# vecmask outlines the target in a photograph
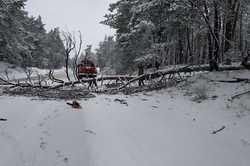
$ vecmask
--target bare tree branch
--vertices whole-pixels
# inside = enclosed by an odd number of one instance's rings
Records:
[[[75,49],[75,55],[73,65],[73,74],[76,80],[80,80],[79,79],[77,75],[77,62],[80,54],[82,50],[82,43],[83,43],[82,39],[82,35],[80,31],[79,32],[79,42],[78,49]]]
[[[63,34],[62,32],[63,40],[65,48],[65,60],[66,74],[68,81],[71,81],[69,74],[69,65],[70,55],[72,51],[76,48],[76,42],[75,38],[73,34],[69,32],[63,32]]]
[[[60,83],[64,83],[64,81],[59,79],[54,76],[54,70],[50,70],[49,73],[49,79],[53,82]]]

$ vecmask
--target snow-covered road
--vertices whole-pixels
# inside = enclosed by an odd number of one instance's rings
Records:
[[[82,110],[74,110],[66,105],[64,101],[48,101],[32,100],[29,98],[0,96],[0,118],[7,118],[8,121],[0,122],[0,166],[116,166],[164,166],[168,165],[175,166],[248,166],[250,163],[250,116],[245,116],[239,119],[234,111],[226,108],[226,104],[221,104],[224,99],[211,100],[198,104],[189,100],[181,94],[168,90],[130,96],[116,95],[112,96],[100,95],[95,98],[81,101]],[[225,124],[226,129],[215,135],[210,133],[220,127]],[[127,104],[122,104],[113,100],[118,99],[126,99]]]

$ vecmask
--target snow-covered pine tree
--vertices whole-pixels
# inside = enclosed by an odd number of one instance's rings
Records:
[[[29,17],[27,12],[23,9],[25,5],[26,0],[0,0],[0,61],[4,61],[18,65],[24,67],[30,66],[34,66],[43,68],[48,67],[61,67],[63,61],[63,55],[64,47],[60,38],[59,30],[53,30],[52,29],[53,33],[47,33],[44,27],[44,25],[40,16],[37,18]]]
[[[125,71],[133,68],[134,61],[146,60],[153,63],[154,59],[160,58],[162,64],[210,64],[212,70],[217,68],[217,63],[220,63],[231,57],[226,53],[232,49],[242,52],[246,44],[247,37],[246,32],[248,22],[250,1],[246,0],[228,0],[224,1],[216,0],[203,0],[201,1],[193,0],[120,0],[110,5],[109,13],[105,15],[105,19],[102,23],[116,29],[117,43],[117,47],[121,51],[119,61],[122,67],[120,71]],[[237,55],[240,60],[241,53]]]

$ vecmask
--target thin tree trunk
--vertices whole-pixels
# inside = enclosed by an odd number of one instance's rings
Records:
[[[208,39],[208,46],[209,44],[208,49],[209,49],[208,54],[210,69],[210,71],[217,70],[218,70],[218,65],[213,53],[214,53],[213,48],[214,50],[213,45],[214,47],[213,41],[217,44],[215,45],[219,45],[219,43],[218,39],[215,34],[213,29],[212,28],[210,23],[209,12],[206,1],[204,1],[204,7],[205,15],[204,17],[209,29],[208,33],[207,31]]]
[[[238,0],[227,0],[226,3],[227,3],[226,8],[226,9],[228,12],[227,16],[226,14],[226,19],[225,36],[225,45],[224,52],[227,52],[232,46],[231,42],[233,42],[235,37],[235,33],[238,17],[240,5],[240,1]]]
[[[192,54],[192,50],[190,42],[190,31],[188,25],[186,31],[187,45],[187,49],[188,51],[186,61],[187,65],[189,62],[189,58],[191,58]]]
[[[239,41],[240,39],[239,44],[239,48],[242,53],[243,51],[243,27],[242,29],[243,23],[243,11],[241,11],[240,14],[240,33],[239,31],[240,35],[239,33],[240,38]]]
[[[66,55],[65,64],[66,70],[66,74],[68,81],[71,81],[69,74],[69,53],[65,53],[68,55]]]
[[[221,61],[223,62],[224,61],[224,57],[225,43],[225,33],[226,29],[225,31],[226,23],[226,18],[225,14],[223,14],[222,27],[222,31],[221,46]]]
[[[207,63],[207,57],[206,59],[207,55],[207,42],[204,41],[204,38],[203,40],[203,46],[202,57],[201,64],[203,64]]]
[[[219,56],[219,46],[220,48],[219,43],[219,29],[220,29],[219,25],[220,27],[219,23],[220,25],[219,20],[219,14],[217,2],[214,0],[213,4],[214,2],[214,33],[216,37],[218,42],[215,41],[214,43],[215,43],[214,55],[214,59],[217,63],[218,62]]]

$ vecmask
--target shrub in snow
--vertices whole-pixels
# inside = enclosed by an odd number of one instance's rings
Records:
[[[199,102],[208,98],[208,88],[205,83],[201,83],[203,84],[199,84],[192,87],[192,92],[194,96],[193,101],[195,101]]]

